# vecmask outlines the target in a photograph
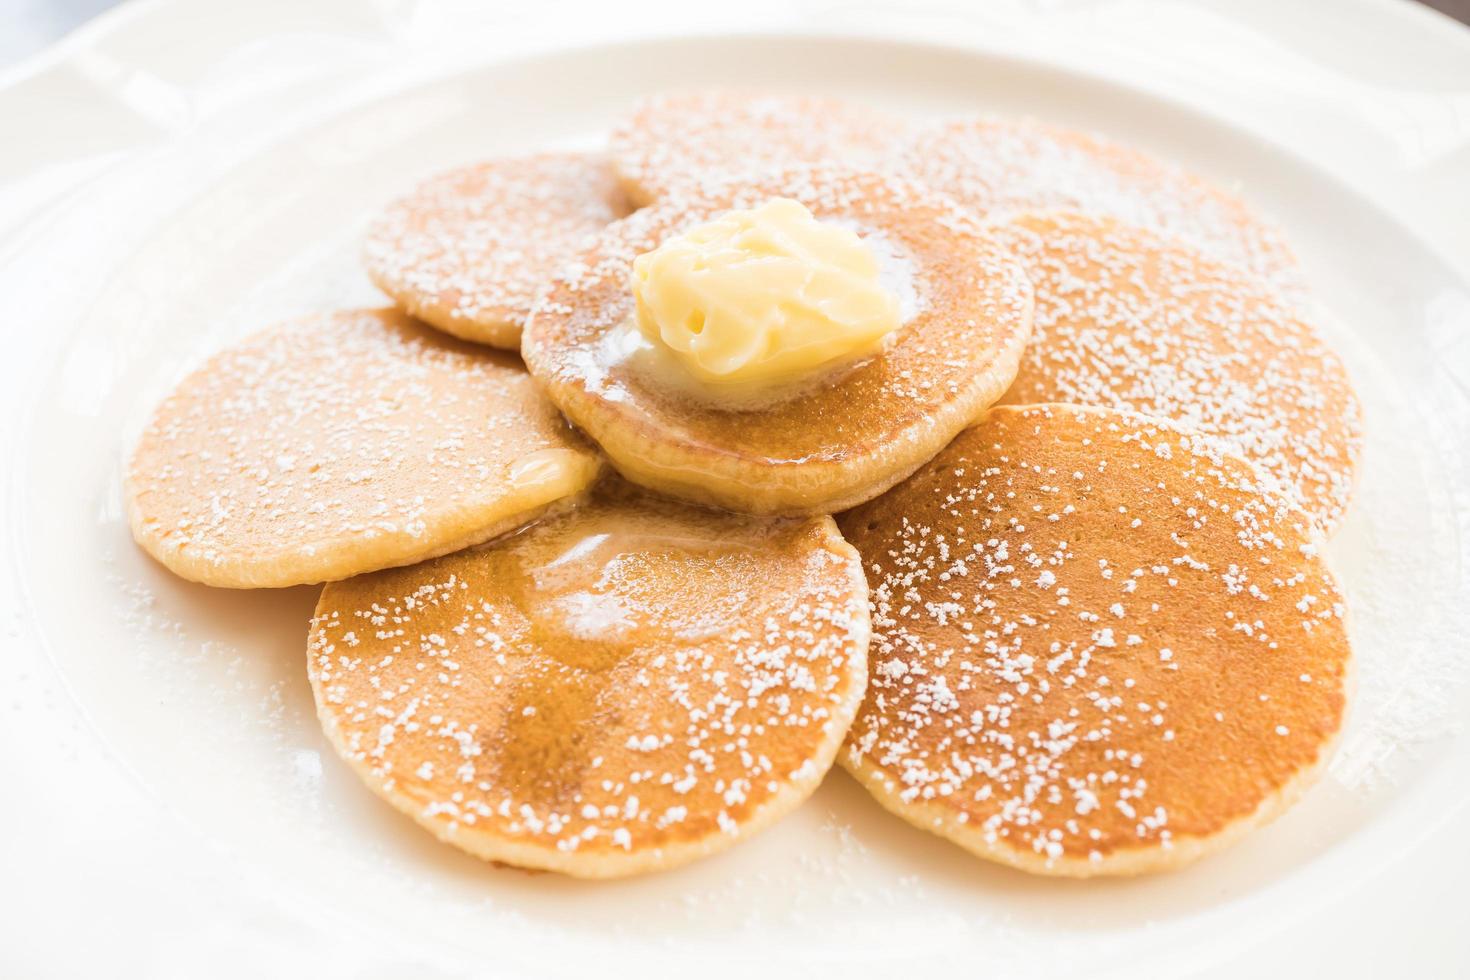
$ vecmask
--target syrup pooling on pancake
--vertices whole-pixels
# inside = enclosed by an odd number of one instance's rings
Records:
[[[951,121],[924,129],[896,158],[893,165],[995,221],[1017,212],[1059,208],[1113,218],[1187,241],[1216,260],[1234,264],[1257,275],[1295,303],[1305,298],[1306,288],[1300,269],[1280,230],[1254,214],[1242,200],[1177,166],[1092,133],[1023,120],[981,118]]]
[[[1035,291],[1034,332],[1015,381],[1001,402],[1012,404],[1063,402],[1137,411],[1174,420],[1216,436],[1299,493],[1308,511],[1329,531],[1339,523],[1349,503],[1362,442],[1360,405],[1340,360],[1312,325],[1254,276],[1211,260],[1183,244],[1107,219],[1055,212],[1020,216],[1003,228],[1003,236],[1030,273]]]
[[[375,790],[445,839],[483,857],[586,876],[606,876],[667,867],[722,848],[789,811],[813,790],[829,766],[861,697],[866,675],[866,589],[857,558],[828,518],[764,521],[706,512],[612,488],[589,504],[483,548],[330,586],[324,591],[312,629],[309,664],[322,719],[335,744]]]
[[[499,159],[449,171],[431,178],[388,206],[373,224],[366,239],[364,256],[370,276],[402,309],[462,338],[514,349],[534,298],[553,272],[590,237],[627,212],[627,205],[605,158],[593,154],[551,153]]]
[[[683,190],[611,227],[579,260],[562,271],[539,302],[522,342],[528,367],[570,419],[600,444],[623,475],[661,492],[742,511],[788,513],[832,511],[875,495],[921,463],[1000,395],[1011,379],[1030,327],[1030,287],[1023,271],[999,241],[951,202],[910,182],[837,168],[797,168],[756,181],[738,180]],[[881,351],[859,362],[803,378],[797,387],[742,404],[716,402],[677,383],[680,371],[649,371],[648,345],[632,321],[636,309],[629,281],[636,258],[686,230],[734,209],[757,208],[776,197],[802,203],[817,219],[853,230],[876,257],[879,287],[897,297],[902,324],[883,338]]]
[[[905,129],[901,122],[867,107],[832,98],[727,90],[711,90],[657,95],[640,101],[613,129],[609,141],[610,156],[631,198],[642,206],[667,193],[735,173],[755,175],[796,165],[840,162],[856,168],[879,161]]]
[[[322,581],[415,561],[484,540],[533,518],[548,506],[581,493],[597,474],[599,462],[545,401],[514,356],[462,343],[388,310],[360,310],[302,318],[262,332],[216,356],[188,378],[156,409],[133,454],[126,477],[132,530],[139,543],[177,574],[208,584],[237,587],[272,587]]]
[[[842,517],[842,529],[863,557],[872,587],[873,631],[869,692],[849,737],[843,761],[889,809],[988,858],[1038,872],[1080,875],[1155,870],[1192,860],[1284,809],[1322,766],[1343,719],[1349,650],[1339,593],[1317,553],[1317,537],[1291,499],[1257,483],[1255,469],[1205,438],[1143,416],[1066,406],[994,409],[902,485]]]

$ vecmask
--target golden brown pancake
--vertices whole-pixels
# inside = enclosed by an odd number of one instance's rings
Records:
[[[1016,217],[1001,233],[1030,272],[1035,290],[1034,336],[1003,404],[1063,402],[1135,411],[1171,419],[1218,437],[1300,494],[1306,508],[1327,531],[1337,527],[1349,503],[1362,442],[1360,405],[1342,363],[1313,326],[1257,278],[1237,268],[1214,262],[1186,245],[1107,219],[1054,212]]]
[[[534,312],[522,341],[527,366],[569,418],[599,444],[622,474],[639,484],[686,499],[754,513],[824,513],[856,504],[881,492],[926,460],[996,399],[1010,383],[1030,329],[1030,288],[1023,271],[996,239],[947,200],[899,179],[830,168],[801,168],[753,182],[738,181],[682,191],[617,223],[575,264],[558,276]],[[770,404],[739,409],[709,404],[641,363],[629,275],[635,256],[729,209],[753,207],[775,196],[795,198],[821,219],[848,222],[880,252],[911,308],[883,352]]]
[[[480,548],[327,586],[310,630],[309,669],[321,720],[334,745],[372,789],[440,838],[484,858],[584,877],[611,877],[671,867],[723,849],[779,819],[810,795],[828,769],[861,699],[866,677],[867,591],[858,559],[829,518],[761,520],[698,510],[652,498],[619,484],[599,492],[592,503]]]
[[[593,154],[547,153],[530,156],[498,159],[438,174],[388,206],[372,223],[363,252],[370,277],[401,309],[461,338],[514,350],[536,294],[559,265],[583,246],[586,240],[629,210],[606,158]]]
[[[407,564],[483,541],[526,522],[590,486],[600,466],[596,454],[571,432],[513,356],[456,341],[391,310],[355,310],[301,318],[260,333],[217,355],[183,381],[155,411],[127,467],[127,501],[134,538],[174,573],[205,584],[230,587],[277,587],[336,579],[388,566]]]
[[[1257,470],[1210,439],[1144,416],[1072,406],[997,407],[902,485],[842,518],[843,531],[862,555],[872,586],[873,636],[869,691],[840,759],[887,809],[986,858],[1036,873],[1079,876],[1171,869],[1215,850],[1285,810],[1322,769],[1343,721],[1350,652],[1340,596],[1317,551],[1318,535],[1292,498],[1257,480]]]
[[[612,128],[608,151],[630,199],[642,206],[679,187],[700,184],[723,174],[758,174],[795,165],[839,162],[855,167],[877,162],[906,130],[902,122],[872,109],[833,98],[718,89],[654,95],[641,101]]]
[[[1176,165],[1092,133],[1021,119],[969,118],[934,125],[921,131],[893,162],[896,167],[995,221],[1021,211],[1065,209],[1119,220],[1187,241],[1214,259],[1239,266],[1268,281],[1292,301],[1301,302],[1307,292],[1300,266],[1280,230],[1259,216],[1239,198]]]

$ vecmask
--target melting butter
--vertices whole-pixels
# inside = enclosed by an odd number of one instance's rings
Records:
[[[902,321],[899,298],[885,286],[878,256],[850,227],[818,220],[798,201],[778,197],[753,210],[735,210],[672,239],[635,259],[632,278],[637,327],[647,341],[672,355],[673,362],[699,382],[711,387],[787,386],[824,369],[872,354]]]

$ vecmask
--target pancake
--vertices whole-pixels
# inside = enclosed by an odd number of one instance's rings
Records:
[[[1002,220],[1016,212],[1057,208],[1113,218],[1169,236],[1181,238],[1216,260],[1239,266],[1266,280],[1293,303],[1302,303],[1308,291],[1299,264],[1280,230],[1257,215],[1237,197],[1178,166],[1088,132],[1019,119],[973,118],[939,123],[921,131],[895,161],[895,166],[991,219]]]
[[[1111,220],[1052,212],[1017,217],[1001,234],[1030,272],[1035,290],[1034,336],[1003,404],[1063,402],[1127,410],[1168,418],[1224,439],[1231,449],[1259,464],[1297,493],[1324,531],[1336,528],[1350,503],[1362,441],[1361,407],[1342,363],[1313,326],[1258,279],[1236,268],[1214,262],[1186,245]]]
[[[1041,874],[1079,876],[1140,873],[1174,868],[1216,850],[1285,810],[1323,769],[1342,724],[1351,657],[1341,598],[1317,551],[1319,535],[1291,498],[1260,482],[1252,464],[1220,450],[1218,442],[1146,416],[1070,406],[997,407],[902,485],[842,518],[841,527],[862,556],[872,584],[873,635],[869,691],[840,759],[887,809],[987,859]]]
[[[828,168],[800,168],[752,182],[735,181],[682,191],[621,221],[555,280],[533,314],[522,341],[526,365],[566,415],[600,445],[622,475],[649,488],[689,500],[753,513],[825,513],[856,504],[887,488],[929,458],[1006,390],[1029,332],[1031,296],[1026,276],[998,241],[947,200],[901,179]],[[773,403],[734,407],[710,404],[670,380],[679,371],[650,371],[648,344],[638,339],[629,275],[635,256],[731,208],[750,208],[777,196],[797,199],[818,218],[848,223],[872,244],[887,278],[902,300],[906,318],[882,352]]]
[[[372,223],[365,242],[364,259],[371,278],[402,309],[436,327],[464,339],[514,350],[536,293],[561,263],[604,227],[627,212],[628,206],[606,159],[598,154],[547,153],[532,156],[496,159],[438,174],[391,204]]]
[[[855,168],[879,161],[905,130],[905,123],[874,110],[835,98],[720,89],[661,94],[643,99],[611,129],[608,150],[626,193],[640,207],[677,188],[700,184],[719,174],[758,174],[795,165],[840,161]]]
[[[859,562],[830,519],[758,520],[692,509],[613,484],[582,507],[492,544],[413,567],[375,573],[325,587],[310,632],[309,669],[321,721],[333,744],[372,789],[443,840],[486,859],[584,877],[611,877],[669,868],[721,850],[773,823],[809,796],[832,763],[866,684],[867,592]]]
[[[524,524],[557,503],[574,499],[593,481],[600,466],[596,454],[571,432],[513,356],[458,342],[390,310],[357,310],[305,317],[262,332],[219,354],[184,380],[155,411],[127,465],[126,498],[134,538],[154,557],[183,578],[225,587],[278,587],[336,579],[383,567],[411,563],[480,542]]]

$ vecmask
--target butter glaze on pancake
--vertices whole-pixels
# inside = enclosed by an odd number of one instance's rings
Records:
[[[862,556],[872,585],[873,634],[869,691],[841,759],[887,808],[983,857],[1035,872],[1061,875],[1128,874],[1177,866],[1218,848],[1284,810],[1322,769],[1343,721],[1350,654],[1339,593],[1317,552],[1317,535],[1291,498],[1257,484],[1255,469],[1207,438],[1143,416],[1071,406],[997,407],[902,485],[842,517],[843,530]]]
[[[608,149],[630,199],[643,206],[667,193],[729,173],[757,174],[794,165],[839,162],[858,168],[878,161],[907,129],[903,122],[873,109],[834,98],[766,93],[744,90],[710,90],[656,95],[642,100],[613,127]]]
[[[1011,382],[1030,328],[1031,288],[1021,268],[995,238],[947,200],[905,181],[833,168],[801,168],[753,182],[738,181],[682,191],[615,224],[579,261],[562,271],[539,303],[522,339],[527,366],[570,419],[598,443],[625,477],[664,493],[742,511],[761,513],[827,513],[873,497],[924,462],[999,396]],[[891,337],[885,351],[790,398],[759,407],[716,408],[673,386],[656,383],[619,355],[616,342],[635,311],[628,277],[634,258],[674,235],[733,208],[750,208],[776,196],[794,197],[821,219],[848,223],[910,269],[913,313]]]
[[[1217,437],[1299,493],[1307,509],[1326,531],[1338,526],[1350,502],[1362,440],[1361,407],[1342,363],[1314,327],[1251,274],[1209,260],[1190,247],[1111,220],[1056,212],[1019,217],[1002,229],[1002,236],[1029,270],[1035,290],[1034,335],[1013,385],[1000,401],[1007,404],[1062,402],[1136,411],[1173,420]]]
[[[1176,165],[1092,133],[1021,119],[980,118],[951,121],[924,129],[896,159],[895,166],[995,221],[1019,211],[1063,209],[1113,218],[1187,241],[1216,260],[1239,266],[1264,279],[1294,303],[1304,300],[1308,291],[1300,267],[1280,230],[1254,213],[1241,199]]]
[[[867,591],[856,553],[842,540],[830,518],[758,520],[697,510],[614,486],[585,506],[478,549],[327,586],[320,600],[310,637],[309,668],[321,720],[331,740],[371,788],[444,840],[484,858],[587,877],[610,877],[670,867],[722,849],[777,820],[811,794],[831,764],[866,685]]]
[[[388,206],[374,221],[365,241],[364,258],[370,276],[403,310],[461,338],[514,350],[535,296],[558,266],[609,224],[629,209],[606,158],[594,154],[548,153],[533,156],[497,159],[438,174]]]
[[[182,577],[221,587],[277,587],[336,579],[382,567],[410,563],[486,540],[524,523],[589,486],[600,468],[596,455],[561,420],[513,355],[458,342],[391,310],[357,310],[300,318],[256,335],[217,355],[183,381],[156,409],[127,466],[127,499],[133,536],[157,559]]]

